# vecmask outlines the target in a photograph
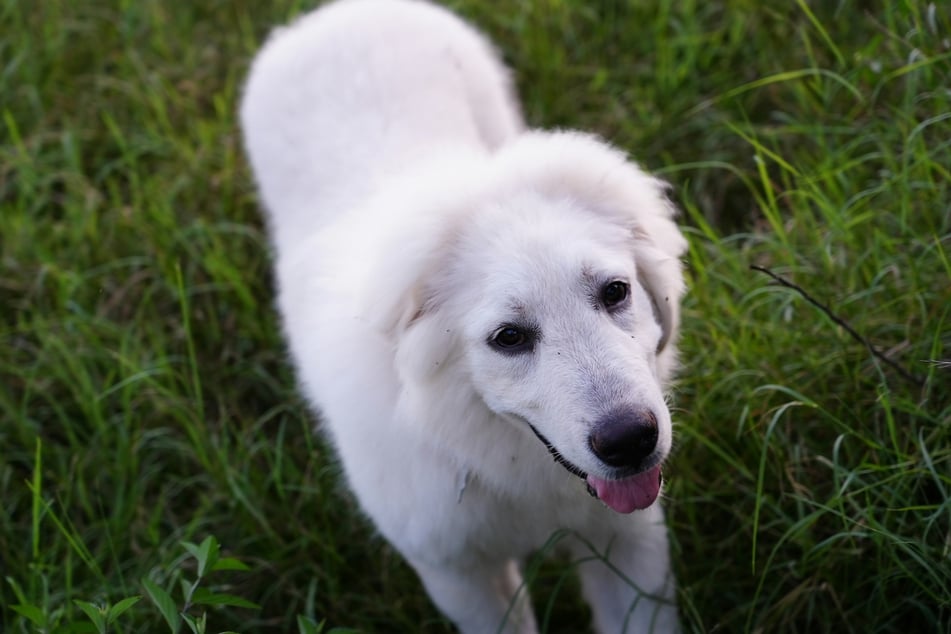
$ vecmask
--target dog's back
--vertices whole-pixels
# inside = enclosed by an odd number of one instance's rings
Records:
[[[484,39],[445,10],[418,0],[350,0],[329,5],[276,32],[254,62],[240,111],[246,144],[279,250],[290,246],[332,220],[335,213],[356,207],[384,180],[397,175],[403,167],[452,146],[482,152],[491,151],[516,134],[522,126],[506,72]]]

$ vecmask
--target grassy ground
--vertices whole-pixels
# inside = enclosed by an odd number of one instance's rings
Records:
[[[452,4],[492,34],[515,69],[531,123],[600,131],[672,182],[691,242],[681,381],[676,398],[678,447],[669,472],[669,513],[685,630],[701,632],[951,632],[951,368],[934,362],[951,357],[951,17],[944,3],[686,1],[623,2],[460,0]],[[294,389],[273,312],[266,244],[235,125],[235,102],[250,57],[270,26],[302,11],[309,2],[95,0],[67,3],[0,0],[0,576],[0,632],[93,631],[97,606],[114,606],[112,631],[161,632],[185,602],[179,586],[204,574],[188,608],[196,630],[309,632],[307,618],[370,632],[449,631],[403,563],[359,518]],[[545,565],[534,576],[551,633],[582,631],[587,617],[563,566]],[[749,265],[767,266],[827,305],[914,378],[881,361],[824,312]],[[214,570],[212,544],[185,549],[215,535],[227,569],[237,557],[249,570]]]

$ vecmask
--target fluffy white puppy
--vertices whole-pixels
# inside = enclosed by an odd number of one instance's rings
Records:
[[[669,632],[677,629],[666,532],[660,505],[661,467],[671,448],[671,420],[663,392],[674,368],[684,242],[661,184],[602,141],[580,133],[524,131],[506,72],[483,37],[446,10],[415,0],[344,0],[316,10],[274,34],[254,61],[241,109],[246,145],[272,230],[281,315],[303,390],[320,412],[352,490],[377,527],[417,571],[435,603],[465,633],[536,631],[518,566],[559,528],[567,531],[563,544],[578,558],[583,588],[599,632]]]

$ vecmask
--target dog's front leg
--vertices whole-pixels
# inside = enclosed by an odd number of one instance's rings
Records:
[[[535,634],[537,629],[529,598],[518,565],[514,560],[491,564],[483,564],[459,569],[432,565],[415,561],[410,562],[418,573],[433,601],[446,616],[456,624],[462,634]]]
[[[585,597],[592,609],[596,631],[600,634],[674,634],[680,631],[675,600],[675,582],[670,566],[668,539],[662,511],[657,505],[636,515],[622,518],[621,529],[596,541],[579,540],[572,543],[572,551],[579,562],[579,572]]]

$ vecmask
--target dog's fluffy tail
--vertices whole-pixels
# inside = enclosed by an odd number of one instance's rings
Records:
[[[246,147],[279,250],[319,229],[335,215],[360,204],[385,180],[436,151],[456,147],[464,151],[490,152],[520,132],[522,125],[507,73],[487,41],[447,10],[416,0],[343,0],[322,8],[275,32],[253,62],[240,111]]]

